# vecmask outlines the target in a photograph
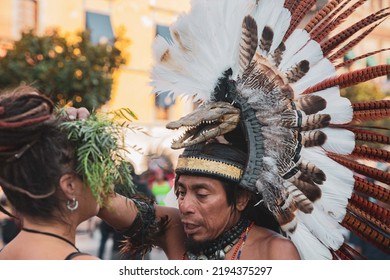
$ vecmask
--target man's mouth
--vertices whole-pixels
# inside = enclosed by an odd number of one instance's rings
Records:
[[[183,222],[184,230],[187,235],[192,235],[194,234],[199,230],[200,226],[195,224],[189,223],[187,223]]]

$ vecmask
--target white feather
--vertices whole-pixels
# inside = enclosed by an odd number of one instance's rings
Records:
[[[308,88],[328,78],[333,77],[337,74],[336,73],[335,67],[329,60],[324,58],[314,65],[311,66],[310,69],[303,78],[298,81],[294,84],[292,86],[294,90],[295,94],[300,94],[303,92]]]
[[[331,128],[327,127],[320,130],[323,132],[327,135],[327,139],[325,143],[322,146],[326,151],[341,154],[351,154],[355,146],[355,137],[354,133],[348,130],[344,129]]]
[[[291,19],[291,14],[287,9],[283,9],[280,13],[277,20],[273,26],[274,34],[273,42],[270,51],[271,54],[280,44],[285,34],[288,29]]]
[[[314,164],[326,174],[326,179],[320,187],[322,192],[321,198],[316,203],[321,206],[325,213],[326,213],[331,217],[339,222],[343,219],[348,201],[351,196],[354,184],[353,172],[347,168],[330,159],[320,147],[302,148],[301,156]]]
[[[291,14],[288,10],[284,8],[284,0],[276,0],[272,1],[261,1],[258,6],[258,7],[254,13],[254,17],[257,23],[258,27],[258,37],[260,41],[264,27],[268,26],[272,29],[274,34],[273,41],[271,46],[270,53],[277,47],[278,47],[283,38],[285,33],[289,26],[291,18]],[[266,52],[262,52],[263,57],[268,55]]]
[[[275,8],[273,1],[259,1],[259,3],[253,14],[254,19],[255,18],[257,25],[258,32],[258,36],[259,40],[261,39],[263,30],[265,26],[269,24],[269,18],[271,17],[272,13]],[[281,1],[276,1],[279,2]]]
[[[344,240],[343,234],[338,226],[338,222],[333,219],[326,214],[314,203],[314,209],[310,214],[306,214],[300,211],[297,214],[297,220],[302,221],[309,230],[311,232],[327,247],[336,250],[343,244]]]
[[[173,35],[177,32],[180,36],[180,42],[173,37],[175,44],[169,46],[169,56],[173,58],[162,62],[160,58],[165,47],[158,38],[154,44],[155,62],[151,72],[152,84],[156,92],[171,91],[175,97],[182,95],[190,95],[205,100],[209,98],[223,72],[230,68],[237,74],[238,70],[239,44],[241,36],[241,27],[243,18],[250,13],[250,9],[254,6],[253,1],[247,0],[228,1],[218,0],[211,1],[201,0],[192,1],[192,9],[188,14],[180,16],[177,21],[171,28],[171,34]]]
[[[290,60],[285,62],[283,66],[282,71],[286,71],[293,67],[298,63],[306,59],[309,63],[311,69],[313,67],[323,58],[323,54],[320,45],[316,42],[312,40],[306,44],[290,58]],[[310,69],[306,75],[310,75]]]
[[[326,100],[327,104],[326,108],[318,113],[329,114],[331,117],[331,124],[343,124],[347,123],[351,121],[353,116],[353,109],[350,100],[344,97],[340,97],[340,92],[338,87],[331,87],[311,94],[320,96]]]
[[[297,229],[292,233],[286,232],[287,235],[292,241],[295,245],[300,255],[301,259],[306,260],[332,259],[332,256],[328,248],[321,243],[309,230],[302,222],[298,221]]]
[[[283,58],[278,68],[282,72],[284,72],[294,64],[290,62],[294,57],[297,52],[303,48],[310,39],[310,36],[305,30],[301,29],[296,29],[290,36],[286,41],[285,44],[286,49],[283,55]]]

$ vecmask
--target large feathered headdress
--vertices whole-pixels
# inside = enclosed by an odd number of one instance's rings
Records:
[[[239,184],[245,188],[262,194],[265,204],[278,221],[283,231],[294,243],[304,259],[353,259],[355,253],[344,241],[342,227],[347,228],[362,238],[389,253],[389,209],[374,203],[371,198],[389,205],[389,189],[372,183],[367,177],[389,185],[390,174],[359,163],[359,159],[366,158],[377,161],[389,162],[389,152],[368,145],[372,142],[390,144],[390,138],[358,125],[358,121],[384,118],[390,115],[390,100],[351,104],[349,100],[340,96],[340,89],[390,73],[390,65],[380,65],[340,74],[336,70],[346,65],[336,63],[390,14],[388,7],[362,19],[338,33],[334,30],[365,1],[331,0],[301,29],[297,28],[317,0],[294,1],[290,0],[212,0],[193,0],[191,12],[181,16],[170,29],[173,42],[168,42],[158,37],[154,45],[155,63],[152,72],[152,84],[157,92],[169,92],[173,95],[193,97],[203,103],[198,109],[177,121],[168,124],[167,128],[191,127],[182,137],[173,143],[172,148],[182,148],[204,143],[210,139],[230,132],[240,126],[244,132],[242,141],[246,140],[248,148],[248,162],[243,174],[239,174]],[[190,168],[195,165],[201,166],[204,159],[195,157],[180,164],[180,168]]]

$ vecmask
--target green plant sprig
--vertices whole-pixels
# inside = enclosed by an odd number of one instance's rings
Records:
[[[106,197],[114,192],[114,186],[122,186],[122,193],[129,194],[134,193],[134,186],[132,178],[133,169],[131,164],[126,158],[126,153],[129,152],[125,146],[124,129],[129,127],[129,121],[136,118],[133,112],[128,109],[120,109],[120,110],[105,114],[101,113],[92,112],[89,118],[85,120],[79,120],[62,122],[61,127],[67,131],[69,140],[74,144],[77,162],[76,167],[76,172],[82,176],[85,183],[91,190],[99,205],[103,206]],[[119,119],[126,119],[120,123]]]

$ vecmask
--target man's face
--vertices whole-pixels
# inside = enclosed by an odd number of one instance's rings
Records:
[[[198,242],[210,241],[216,239],[226,229],[230,227],[236,222],[232,213],[232,206],[228,205],[225,191],[220,181],[216,179],[212,179],[207,177],[181,175],[176,186],[176,192],[178,199],[178,203],[184,230],[189,239]]]

